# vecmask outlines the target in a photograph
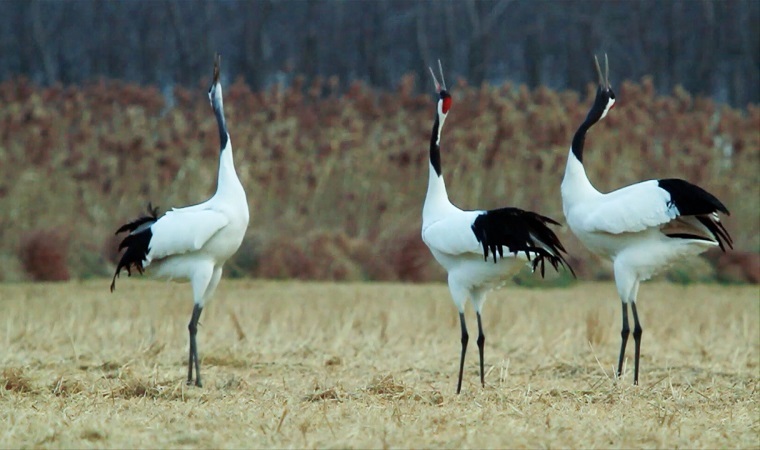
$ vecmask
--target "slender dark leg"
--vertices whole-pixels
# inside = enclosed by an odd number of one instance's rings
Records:
[[[196,376],[195,385],[202,388],[202,384],[199,369],[199,363],[196,339],[198,321],[203,308],[196,303],[194,307],[189,325],[188,324],[190,347],[189,354],[188,375],[187,384],[190,385],[193,381],[193,365],[195,365],[195,370]]]
[[[195,341],[194,336],[196,329],[192,328],[192,322],[188,325],[190,337],[189,354],[188,370],[187,385],[191,385],[193,381],[193,369],[195,349]]]
[[[622,325],[621,336],[622,340],[619,358],[619,361],[617,373],[618,378],[620,378],[622,374],[622,370],[627,342],[630,332],[628,317],[628,310],[626,302],[622,302]]]
[[[481,319],[481,314],[477,312],[477,317],[478,329],[479,333],[477,342],[479,351],[480,363],[480,375],[482,387],[485,387],[484,380],[484,347],[485,337],[483,331]]]
[[[469,337],[466,326],[465,322],[464,313],[459,314],[460,319],[461,333],[461,343],[462,345],[461,352],[459,376],[456,394],[460,394],[462,382],[463,374],[463,369],[465,358],[466,348],[468,343]]]
[[[642,334],[643,330],[640,324],[636,306],[635,302],[631,302],[631,308],[633,313],[634,323],[634,328],[633,335],[635,342],[635,358],[634,385],[638,385],[639,369],[640,347]]]

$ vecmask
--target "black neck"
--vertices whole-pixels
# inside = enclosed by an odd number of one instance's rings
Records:
[[[594,122],[590,122],[588,117],[580,126],[576,132],[572,141],[571,149],[573,153],[579,162],[583,163],[583,153],[585,141],[586,134]]]
[[[218,105],[214,101],[214,111],[218,124],[219,134],[221,147],[220,148],[220,152],[224,150],[227,145],[228,137],[228,132],[226,127],[226,123],[224,115],[223,106]]]
[[[610,101],[614,99],[614,94],[610,88],[604,89],[600,86],[597,91],[593,106],[589,111],[586,118],[576,132],[573,139],[571,148],[573,153],[579,162],[583,163],[583,153],[586,134],[590,128],[600,120],[604,114],[604,112],[610,105]]]
[[[436,118],[433,126],[431,139],[430,144],[430,162],[439,178],[442,174],[440,156],[439,133],[439,129],[440,121],[438,116],[436,113]]]

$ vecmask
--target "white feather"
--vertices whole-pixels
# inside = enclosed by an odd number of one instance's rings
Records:
[[[650,180],[619,189],[577,206],[574,213],[583,216],[578,219],[578,225],[588,232],[602,232],[616,234],[624,233],[639,232],[651,227],[657,227],[665,224],[679,216],[678,209],[670,203],[670,194],[659,187],[656,180]]]
[[[210,209],[202,210],[193,210],[186,212],[181,209],[176,209],[168,212],[155,223],[151,228],[153,235],[149,246],[150,250],[147,256],[144,266],[148,266],[152,260],[158,260],[170,256],[180,255],[200,250],[209,240],[212,236],[231,222],[228,217],[222,213]]]
[[[638,383],[639,357],[642,331],[635,306],[640,283],[682,258],[698,254],[719,244],[716,240],[709,240],[710,231],[694,216],[681,216],[668,191],[660,187],[659,180],[650,180],[631,185],[606,194],[597,191],[589,181],[582,164],[576,157],[571,147],[561,188],[563,208],[569,226],[573,232],[590,251],[612,261],[616,286],[623,306],[623,321],[622,342],[617,375],[621,375],[628,333],[628,303],[634,314],[635,366],[634,384]]]
[[[482,258],[483,252],[482,245],[478,242],[472,231],[472,225],[478,215],[482,214],[482,211],[463,211],[457,208],[455,212],[439,219],[432,223],[423,223],[422,236],[423,240],[428,247],[442,253],[453,256],[468,253],[479,254]]]
[[[150,227],[150,240],[147,244],[147,252],[143,261],[134,261],[145,253],[145,241],[136,236],[129,241],[136,246],[125,253],[117,267],[111,287],[113,292],[115,280],[121,268],[130,269],[130,265],[137,265],[138,270],[150,266],[149,274],[156,277],[190,281],[193,294],[194,308],[188,328],[190,335],[190,349],[188,383],[193,382],[193,363],[195,363],[196,385],[201,386],[196,338],[198,319],[205,304],[212,298],[221,278],[224,264],[240,247],[249,222],[248,204],[244,189],[235,171],[231,141],[227,131],[224,116],[221,84],[218,83],[220,57],[218,55],[215,66],[215,84],[209,89],[209,99],[216,117],[221,141],[224,145],[220,152],[216,192],[210,199],[202,203],[182,208],[174,208],[154,222],[150,220],[136,229],[132,234],[147,233],[146,228]]]
[[[483,245],[478,239],[473,228],[474,223],[485,211],[464,211],[455,206],[449,201],[444,180],[433,164],[440,140],[442,127],[446,116],[442,109],[442,99],[437,104],[438,121],[437,134],[432,136],[435,140],[430,149],[431,153],[428,188],[422,211],[422,238],[434,257],[448,273],[448,284],[452,299],[460,315],[462,336],[462,365],[466,349],[466,326],[464,320],[465,305],[469,301],[474,305],[478,319],[479,338],[478,342],[481,366],[481,380],[483,376],[483,347],[485,338],[482,329],[481,314],[487,292],[501,286],[526,264],[526,257],[524,253],[516,255],[504,249],[504,257],[491,255],[486,261]],[[457,393],[461,387],[462,375],[460,370]]]

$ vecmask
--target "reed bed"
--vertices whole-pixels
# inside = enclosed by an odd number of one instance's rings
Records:
[[[419,238],[420,212],[426,189],[428,145],[434,110],[433,96],[415,94],[413,76],[406,76],[395,91],[379,91],[357,83],[340,93],[334,78],[307,83],[299,78],[289,87],[253,93],[240,79],[225,87],[225,104],[238,172],[247,191],[252,215],[251,226],[243,247],[228,266],[227,275],[278,278],[429,281],[441,275]],[[176,87],[169,102],[156,88],[105,80],[81,86],[40,87],[19,78],[0,85],[0,280],[88,278],[109,275],[116,257],[114,231],[119,224],[143,212],[148,201],[163,208],[200,202],[214,192],[219,139],[202,82],[194,89]],[[733,214],[726,221],[738,248],[754,252],[760,250],[759,202],[760,108],[752,104],[742,111],[692,96],[678,87],[670,96],[656,95],[651,79],[617,84],[617,107],[589,135],[585,160],[589,177],[603,191],[646,178],[681,177],[704,186],[725,202]],[[534,210],[562,220],[559,188],[572,135],[591,104],[593,85],[583,95],[510,85],[472,87],[460,80],[451,90],[455,100],[443,135],[442,162],[452,201],[464,208],[489,208],[511,205]],[[592,259],[566,228],[560,232],[581,274],[588,278],[604,278],[610,272]],[[42,262],[57,266],[40,272]]]

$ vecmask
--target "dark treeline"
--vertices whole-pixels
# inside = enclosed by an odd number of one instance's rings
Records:
[[[441,58],[452,81],[458,76],[475,85],[511,81],[533,87],[544,85],[557,89],[583,90],[590,80],[592,54],[606,52],[611,56],[611,80],[634,79],[650,74],[659,92],[668,92],[678,83],[691,92],[740,106],[760,102],[760,3],[756,0],[688,1],[576,1],[497,0],[427,1],[266,0],[246,1],[219,0],[89,1],[2,0],[0,18],[0,80],[23,75],[39,83],[77,83],[101,77],[166,86],[195,83],[209,71],[214,51],[224,54],[226,76],[236,78],[241,75],[253,89],[261,89],[300,74],[310,78],[337,76],[342,88],[355,79],[383,88],[394,86],[408,72],[427,82],[427,65]]]

